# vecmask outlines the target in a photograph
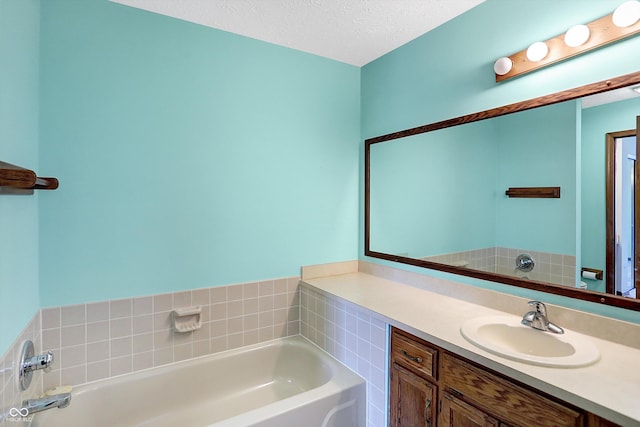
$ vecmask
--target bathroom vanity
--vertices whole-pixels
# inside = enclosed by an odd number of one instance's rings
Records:
[[[571,367],[546,366],[501,356],[471,343],[461,332],[464,324],[473,319],[506,315],[520,319],[530,309],[525,298],[362,261],[303,269],[302,285],[310,300],[309,322],[315,330],[314,342],[331,352],[340,346],[341,335],[332,338],[332,328],[342,327],[342,320],[336,313],[342,306],[355,307],[388,327],[389,332],[387,365],[363,371],[371,383],[384,384],[384,377],[389,380],[386,395],[369,393],[368,398],[378,399],[376,408],[384,408],[383,399],[388,403],[388,411],[371,425],[410,426],[616,426],[640,426],[640,406],[636,403],[640,392],[640,372],[627,368],[640,358],[640,325],[548,304],[550,320],[565,329],[567,335],[575,334],[597,347],[600,355],[594,361]],[[359,325],[351,331],[361,340]]]
[[[519,383],[399,329],[394,327],[391,332],[390,368],[390,427],[411,426],[547,426],[551,427],[566,426],[612,426],[617,425],[592,414]]]

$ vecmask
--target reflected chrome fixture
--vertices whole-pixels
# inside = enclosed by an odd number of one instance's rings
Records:
[[[518,270],[524,272],[528,272],[532,271],[535,265],[535,263],[532,257],[528,254],[521,254],[516,257],[516,270]]]
[[[548,320],[546,308],[545,304],[539,301],[529,301],[528,304],[534,308],[534,310],[527,312],[523,317],[521,324],[540,330],[551,332],[558,334],[564,334],[564,330],[560,327],[554,324]]]
[[[50,396],[48,396],[41,398],[23,400],[21,409],[25,409],[28,411],[27,414],[31,414],[54,408],[64,408],[70,405],[71,397],[71,393],[64,393]]]
[[[495,80],[498,82],[515,77],[609,44],[640,33],[640,0],[631,0],[623,3],[612,13],[588,23],[575,25],[569,28],[565,33],[544,41],[538,41],[530,45],[527,49],[499,59],[494,63]]]
[[[23,346],[18,368],[18,379],[21,391],[25,391],[30,385],[32,377],[34,371],[42,369],[46,372],[50,372],[54,359],[53,354],[51,351],[35,356],[34,347],[32,340],[26,340]]]

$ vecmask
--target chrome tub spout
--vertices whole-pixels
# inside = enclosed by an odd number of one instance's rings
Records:
[[[42,398],[30,399],[24,400],[22,403],[22,408],[28,410],[29,414],[40,412],[48,409],[55,408],[63,408],[67,407],[70,403],[71,399],[71,393],[56,394],[58,395],[47,396]]]

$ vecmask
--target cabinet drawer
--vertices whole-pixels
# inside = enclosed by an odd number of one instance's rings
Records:
[[[392,335],[391,353],[392,361],[409,368],[435,380],[437,379],[437,356],[438,350],[425,345],[422,343],[400,333],[394,329]]]
[[[449,354],[444,354],[442,366],[445,386],[451,393],[479,408],[488,411],[512,425],[517,426],[584,426],[584,417],[582,413],[541,396],[534,392],[519,386],[499,376],[482,370]]]

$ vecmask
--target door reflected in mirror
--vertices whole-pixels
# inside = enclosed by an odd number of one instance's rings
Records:
[[[637,298],[635,266],[635,238],[636,170],[637,137],[636,139],[635,130],[607,133],[607,163],[611,165],[607,170],[607,211],[607,273],[606,292],[632,298]]]

